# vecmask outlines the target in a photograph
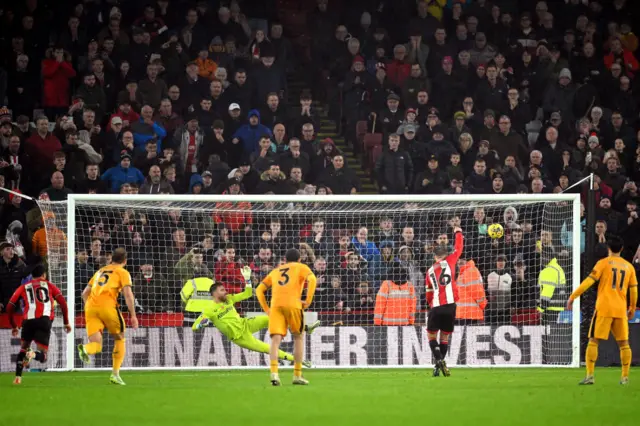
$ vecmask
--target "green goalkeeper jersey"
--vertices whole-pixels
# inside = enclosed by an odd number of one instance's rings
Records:
[[[201,313],[212,322],[215,327],[230,340],[234,340],[241,337],[244,334],[246,325],[246,319],[241,317],[236,310],[234,304],[252,297],[253,291],[252,286],[246,286],[244,291],[240,293],[227,296],[227,301],[220,303],[214,302]]]

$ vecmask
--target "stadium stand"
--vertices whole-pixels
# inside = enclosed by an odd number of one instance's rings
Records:
[[[372,193],[442,194],[553,193],[584,190],[570,185],[595,172],[599,244],[611,233],[624,236],[626,259],[640,265],[640,145],[637,15],[629,0],[497,1],[474,0],[224,1],[66,1],[20,0],[0,7],[0,158],[0,186],[38,198],[63,201],[69,193],[184,194],[327,194]],[[307,261],[322,279],[317,307],[334,323],[341,321],[373,324],[376,294],[358,263],[367,260],[358,242],[360,224],[325,231],[331,236],[317,241],[311,229],[320,223],[298,224],[279,239],[280,221],[252,222],[249,204],[247,215],[230,217],[222,212],[209,221],[172,215],[161,244],[153,247],[145,233],[146,217],[102,217],[79,240],[76,278],[82,283],[108,261],[111,249],[125,244],[139,269],[131,273],[141,283],[153,276],[154,286],[167,291],[139,294],[140,309],[150,312],[179,311],[178,291],[196,268],[235,289],[241,285],[238,258],[250,265],[258,277],[279,261],[283,247],[295,243],[307,252]],[[504,311],[518,304],[517,322],[536,321],[526,313],[535,307],[537,295],[514,303],[491,284],[503,274],[534,289],[540,266],[527,268],[519,252],[553,250],[560,254],[571,240],[565,229],[547,243],[523,217],[508,230],[509,246],[493,259],[479,259],[471,253],[460,270],[483,279],[489,300],[486,321],[510,322]],[[8,241],[0,266],[0,311],[29,269],[47,255],[42,216],[34,203],[17,195],[0,192],[0,241]],[[366,247],[394,258],[413,241],[403,241],[405,229],[381,219]],[[413,242],[435,242],[439,236],[421,227]],[[486,237],[486,227],[464,229],[468,239]],[[185,257],[196,244],[203,252],[202,264]],[[255,242],[229,249],[240,232]],[[501,212],[489,219],[505,224],[507,212]],[[256,301],[247,301],[241,309],[257,309]],[[406,268],[414,259],[402,256]],[[483,318],[468,312],[470,321]],[[414,312],[394,312],[408,318]]]

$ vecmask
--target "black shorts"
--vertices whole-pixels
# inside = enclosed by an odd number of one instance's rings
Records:
[[[427,331],[442,331],[450,333],[454,331],[454,326],[456,314],[456,303],[436,307],[430,310],[428,314],[427,327]]]
[[[33,341],[37,344],[45,347],[49,346],[52,324],[52,320],[48,317],[35,318],[37,319],[24,320],[22,324],[22,330],[21,337],[22,341],[29,343]]]

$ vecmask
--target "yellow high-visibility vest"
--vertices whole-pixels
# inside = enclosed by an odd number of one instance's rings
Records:
[[[542,312],[549,311],[564,311],[569,294],[567,292],[565,275],[564,271],[554,257],[540,273],[538,279],[538,284],[540,288],[540,297],[538,305],[538,311]]]
[[[184,311],[189,312],[200,313],[204,311],[206,307],[210,306],[213,302],[210,292],[210,288],[216,282],[210,278],[204,277],[190,279],[186,282],[181,290],[180,295],[184,309]]]

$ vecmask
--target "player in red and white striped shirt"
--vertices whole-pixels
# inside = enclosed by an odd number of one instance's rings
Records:
[[[454,230],[454,249],[452,254],[445,245],[434,248],[434,265],[429,268],[425,279],[427,300],[430,307],[427,324],[427,331],[430,348],[436,361],[433,373],[434,376],[438,376],[441,370],[444,376],[449,376],[450,372],[444,359],[448,350],[449,336],[453,333],[456,313],[456,303],[458,299],[458,292],[455,274],[457,262],[463,252],[463,237],[461,228],[457,227]],[[438,332],[441,334],[438,343]]]
[[[14,319],[14,313],[21,299],[23,303],[23,314],[21,344],[21,349],[17,357],[15,384],[20,384],[23,370],[34,357],[37,361],[45,362],[50,338],[52,322],[54,318],[55,307],[54,302],[59,303],[63,316],[65,330],[68,334],[72,330],[69,324],[68,309],[66,301],[58,287],[46,280],[46,273],[43,265],[37,265],[32,272],[32,280],[20,286],[12,296],[7,307],[7,311],[12,329],[12,337],[18,337],[18,329]],[[37,346],[37,351],[33,351],[30,346],[33,340]]]

